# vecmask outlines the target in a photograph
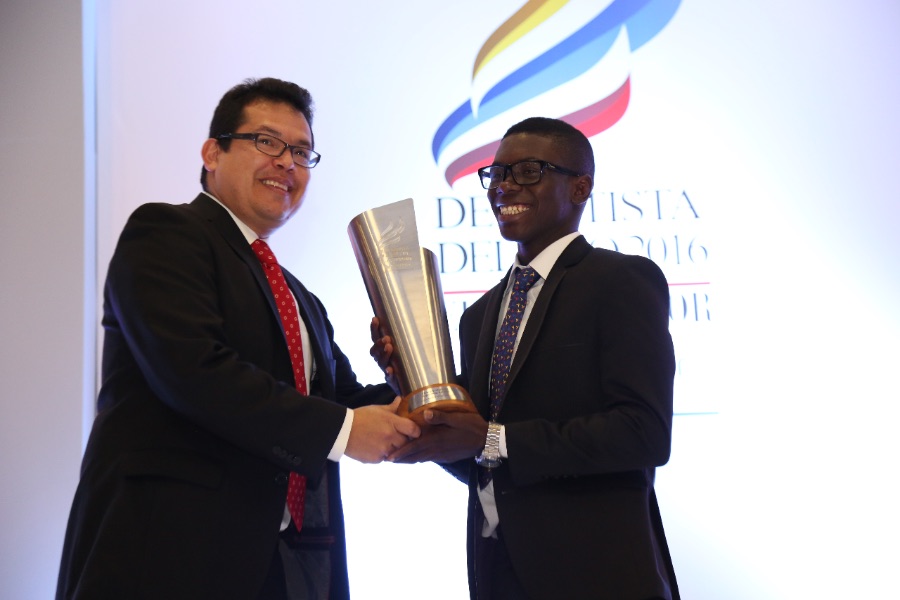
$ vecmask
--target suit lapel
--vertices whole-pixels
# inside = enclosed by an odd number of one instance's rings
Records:
[[[473,361],[473,369],[470,384],[470,393],[477,407],[483,416],[487,419],[490,407],[489,388],[490,373],[495,337],[499,319],[499,312],[510,272],[507,272],[507,276],[496,286],[487,293],[486,306],[480,327],[480,332]]]
[[[280,316],[271,289],[259,260],[242,232],[227,211],[206,195],[201,194],[194,202],[209,219],[220,233],[224,239],[241,259],[247,265],[262,293],[266,298],[269,307],[280,327]],[[285,349],[287,349],[287,343],[285,338]],[[284,340],[284,333],[282,329],[282,337]]]
[[[282,268],[286,280],[295,297],[300,315],[306,327],[314,360],[311,381],[316,380],[325,388],[325,395],[334,394],[333,356],[327,334],[322,325],[325,320],[319,309],[312,294],[286,269]]]
[[[587,255],[591,247],[582,235],[572,241],[563,252],[552,268],[546,280],[530,313],[524,329],[521,334],[511,367],[506,387],[506,394],[511,389],[515,379],[529,355],[541,330],[549,308],[554,297],[569,268],[579,263]]]
[[[287,342],[280,324],[280,316],[271,289],[261,265],[240,229],[225,209],[205,194],[201,194],[191,203],[203,217],[209,220],[235,252],[248,266],[269,306],[270,310],[281,330],[285,353],[287,353]],[[324,335],[315,325],[320,322],[313,317],[318,313],[311,304],[312,300],[307,292],[295,277],[282,267],[282,270],[289,287],[295,296],[301,317],[306,325],[315,360],[314,366],[330,364],[323,354],[323,343]]]
[[[220,234],[226,242],[249,267],[268,300],[273,313],[278,316],[274,298],[259,261],[240,229],[225,209],[205,194],[201,194],[193,201],[192,206],[197,210],[199,214],[209,221]]]

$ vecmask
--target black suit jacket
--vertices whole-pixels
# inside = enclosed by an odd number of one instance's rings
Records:
[[[388,401],[394,396],[386,385],[365,387],[358,383],[347,359],[336,344],[323,305],[285,270],[285,275],[310,334],[316,367],[309,396],[301,396],[294,388],[290,361],[272,295],[259,263],[234,221],[221,206],[202,194],[189,205],[148,204],[137,209],[126,224],[110,264],[104,295],[102,381],[97,414],[85,454],[64,545],[57,596],[61,598],[256,598],[276,547],[290,470],[308,476],[310,486],[327,485],[330,533],[338,538],[333,551],[332,597],[342,599],[349,595],[337,464],[326,459],[345,418],[345,407]]]
[[[649,598],[678,598],[677,587],[653,487],[654,467],[666,463],[669,458],[673,409],[674,350],[668,330],[669,300],[667,282],[658,267],[649,260],[592,247],[580,236],[564,250],[545,282],[521,335],[498,421],[505,425],[509,458],[496,470],[493,478],[501,528],[514,569],[526,590],[538,599],[635,600]],[[460,326],[462,379],[483,416],[488,417],[490,363],[506,278],[463,313]],[[480,534],[483,515],[476,493],[477,480],[473,461],[463,461],[450,467],[470,484],[469,545],[470,585],[474,591],[473,563],[474,541]]]

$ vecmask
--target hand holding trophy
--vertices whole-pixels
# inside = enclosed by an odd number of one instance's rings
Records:
[[[359,267],[374,311],[384,333],[392,338],[393,348],[390,364],[403,397],[399,414],[410,418],[421,426],[426,426],[422,413],[427,409],[448,412],[477,412],[465,388],[454,383],[455,372],[446,313],[436,259],[433,252],[419,246],[413,200],[405,200],[370,210],[355,217],[347,227]]]

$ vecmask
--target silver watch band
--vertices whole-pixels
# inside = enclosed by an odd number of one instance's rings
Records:
[[[501,461],[500,448],[500,442],[501,424],[494,422],[489,422],[485,445],[481,455],[475,458],[476,462],[479,466],[490,468],[495,468],[500,465]]]

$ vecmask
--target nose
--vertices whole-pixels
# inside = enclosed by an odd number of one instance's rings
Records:
[[[274,162],[278,165],[286,169],[291,170],[296,166],[293,160],[292,154],[290,149],[286,147],[281,154],[277,157],[273,157]]]
[[[507,178],[500,182],[498,186],[487,191],[488,200],[492,201],[501,196],[509,192],[512,187],[519,187],[509,175]]]
[[[495,191],[501,193],[506,193],[510,188],[514,187],[518,188],[520,186],[514,181],[511,170],[506,173],[504,178],[494,190]]]

